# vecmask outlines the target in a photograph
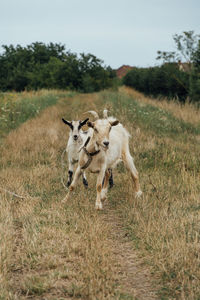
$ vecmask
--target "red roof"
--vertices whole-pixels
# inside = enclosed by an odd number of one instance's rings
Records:
[[[124,65],[122,66],[116,70],[117,77],[120,78],[124,77],[128,72],[129,71],[135,67],[132,67],[128,65]]]

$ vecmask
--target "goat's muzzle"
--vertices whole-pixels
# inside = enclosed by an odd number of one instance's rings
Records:
[[[73,136],[74,141],[76,141],[78,138],[78,136],[76,135]]]
[[[103,145],[107,150],[109,146],[109,141],[105,141],[104,140]]]

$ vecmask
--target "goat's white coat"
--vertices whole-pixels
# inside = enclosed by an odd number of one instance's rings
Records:
[[[97,182],[97,188],[96,209],[102,209],[102,204],[101,200],[103,200],[106,198],[107,190],[107,183],[104,184],[102,189],[102,183],[105,175],[108,179],[108,169],[113,168],[122,160],[127,168],[131,173],[132,178],[135,184],[136,190],[136,196],[138,197],[142,194],[139,183],[138,177],[138,173],[135,167],[132,156],[130,155],[129,146],[129,134],[127,130],[120,124],[112,127],[112,123],[117,119],[110,117],[107,119],[98,119],[93,123],[94,127],[98,130],[98,134],[93,130],[90,141],[87,146],[87,150],[90,152],[100,149],[99,154],[93,157],[92,161],[88,167],[88,170],[93,173],[98,173]],[[71,192],[74,188],[82,172],[81,167],[87,162],[88,158],[83,149],[79,157],[79,163],[77,168],[68,194],[66,197],[67,200]],[[109,141],[109,146],[107,149],[104,145],[105,141]],[[107,182],[107,178],[105,181]]]
[[[69,134],[69,136],[66,148],[67,155],[68,159],[68,163],[69,171],[71,171],[73,174],[75,164],[78,163],[79,159],[80,152],[79,151],[82,146],[83,146],[87,139],[92,133],[92,129],[88,128],[90,129],[86,131],[81,130],[83,129],[78,129],[80,122],[78,121],[72,121],[71,123],[73,127],[73,130],[70,129]],[[74,140],[74,135],[78,136],[77,140]],[[83,172],[83,177],[86,180],[85,172]],[[68,183],[70,179],[68,176]]]
[[[73,137],[74,136],[74,132],[78,127],[79,123],[78,121],[72,121],[72,124],[74,128],[74,130],[70,130],[69,135],[69,137],[66,148],[66,152],[68,153],[68,157],[69,163],[73,163],[78,162],[79,158],[79,150],[81,147],[86,141],[89,135],[89,131],[85,131],[85,133],[81,128],[79,131],[75,132],[78,137],[77,141],[76,139],[75,141]]]

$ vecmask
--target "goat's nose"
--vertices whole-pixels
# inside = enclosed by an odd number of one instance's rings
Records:
[[[110,142],[106,141],[102,143],[107,147],[108,147],[109,143]]]
[[[74,135],[74,140],[77,140],[78,138],[78,136],[76,135]]]

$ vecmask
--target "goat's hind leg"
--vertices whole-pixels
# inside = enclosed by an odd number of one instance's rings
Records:
[[[69,187],[71,184],[73,175],[73,171],[69,170],[68,173],[68,178],[66,186]]]
[[[108,169],[109,173],[109,188],[112,188],[114,185],[113,176],[112,169],[110,168]]]
[[[113,177],[112,170],[111,168],[108,169],[109,173],[109,188],[111,189],[114,185]],[[104,185],[105,175],[102,183],[102,187]]]
[[[138,172],[134,164],[133,159],[129,151],[127,152],[123,155],[123,160],[127,169],[131,172],[131,176],[133,180],[135,186],[136,192],[136,197],[140,197],[142,194],[142,190],[141,192],[140,186]]]

